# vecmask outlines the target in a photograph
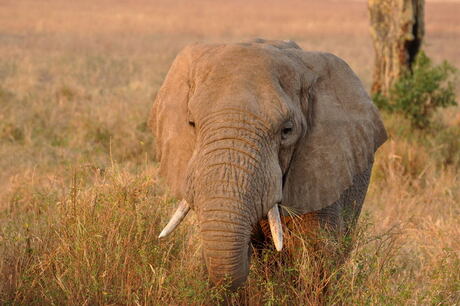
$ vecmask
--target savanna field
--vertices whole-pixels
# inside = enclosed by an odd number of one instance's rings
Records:
[[[0,0],[0,305],[53,305],[138,304],[156,305],[215,304],[223,299],[225,287],[209,288],[202,262],[193,212],[169,238],[160,241],[157,236],[175,208],[177,200],[167,196],[166,187],[158,176],[152,136],[146,123],[152,102],[176,53],[191,42],[235,42],[257,37],[294,40],[304,49],[332,52],[346,60],[369,90],[372,78],[373,52],[366,1],[165,1],[116,1]],[[248,285],[230,299],[234,303],[281,305],[285,304],[460,305],[460,110],[458,106],[437,112],[433,128],[428,131],[415,131],[405,119],[397,115],[382,114],[390,137],[377,154],[371,183],[355,238],[355,248],[343,266],[319,274],[306,242],[302,254],[287,266],[282,255],[271,249],[253,258]],[[445,59],[460,69],[460,1],[428,1],[426,7],[426,33],[424,50],[437,63]]]

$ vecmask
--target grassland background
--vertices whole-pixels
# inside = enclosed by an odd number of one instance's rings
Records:
[[[199,259],[200,253],[195,233],[193,213],[171,238],[160,242],[156,237],[175,205],[157,176],[157,165],[153,158],[152,135],[145,124],[154,97],[174,57],[182,47],[191,42],[231,42],[260,37],[274,39],[294,39],[303,49],[329,51],[345,59],[369,88],[371,80],[373,56],[365,1],[220,1],[138,0],[128,1],[0,0],[0,304],[205,304],[219,299],[220,291],[208,289]],[[270,264],[278,261],[280,254],[268,253],[252,265],[250,280],[242,295],[245,302],[252,304],[316,303],[321,300],[331,304],[460,304],[460,298],[460,152],[460,111],[457,106],[437,114],[435,131],[428,134],[412,131],[404,118],[384,116],[391,138],[378,152],[372,181],[359,227],[357,245],[344,267],[331,278],[327,298],[313,285],[307,252],[291,269]],[[455,1],[427,1],[425,51],[436,61],[446,59],[460,68],[460,3]],[[283,280],[296,278],[296,286]],[[305,294],[312,287],[314,294]]]

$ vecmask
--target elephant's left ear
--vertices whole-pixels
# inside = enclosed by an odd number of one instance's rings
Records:
[[[378,147],[386,141],[387,135],[377,109],[372,102],[359,79],[345,62],[332,54],[315,52],[306,52],[299,50],[291,50],[302,60],[307,81],[305,87],[309,93],[303,101],[309,128],[295,150],[285,181],[283,193],[283,205],[290,207],[296,213],[306,213],[321,209],[336,202],[345,190],[352,185],[354,177],[363,173],[372,165],[374,154]]]

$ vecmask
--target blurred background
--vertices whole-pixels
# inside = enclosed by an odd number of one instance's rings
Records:
[[[303,49],[331,52],[345,59],[370,90],[374,58],[367,1],[261,1],[100,0],[96,1],[32,0],[0,0],[0,184],[0,302],[7,304],[154,304],[181,303],[204,304],[219,298],[220,290],[210,290],[200,276],[199,247],[193,242],[194,227],[184,226],[167,242],[155,238],[175,206],[157,175],[152,136],[146,123],[153,100],[175,56],[185,45],[195,42],[234,42],[256,38],[295,40]],[[454,106],[435,112],[430,130],[417,130],[402,114],[382,113],[391,138],[378,152],[370,189],[361,220],[357,247],[328,294],[327,303],[408,304],[451,304],[460,303],[460,139],[460,107]],[[436,64],[444,60],[460,68],[460,1],[427,0],[425,8],[425,35],[423,49]],[[256,305],[312,302],[298,287],[286,287],[281,283],[289,271],[272,271],[261,262],[252,267],[251,280],[245,290],[246,302]],[[194,224],[193,216],[185,223]],[[457,97],[460,85],[457,77]]]

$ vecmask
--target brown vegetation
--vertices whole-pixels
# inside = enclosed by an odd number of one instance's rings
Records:
[[[255,37],[294,39],[305,49],[330,51],[344,58],[369,87],[373,56],[366,1],[128,1],[37,1],[5,1],[0,2],[0,249],[0,304],[206,304],[220,299],[223,288],[209,289],[201,266],[199,246],[195,242],[193,213],[171,238],[159,242],[157,236],[174,208],[174,200],[167,197],[153,158],[152,136],[146,125],[147,113],[174,56],[186,44],[195,41],[237,41]],[[460,176],[460,111],[452,108],[437,115],[438,127],[430,134],[412,131],[403,118],[384,116],[391,138],[379,151],[370,188],[356,238],[356,248],[343,267],[337,270],[324,259],[328,273],[319,275],[308,248],[291,265],[280,265],[283,256],[269,250],[253,260],[249,282],[239,298],[253,304],[315,303],[321,300],[331,304],[460,304]],[[428,2],[426,9],[426,51],[434,60],[447,59],[460,68],[459,44],[460,26],[457,21],[460,3]],[[326,297],[320,286],[330,283]]]

